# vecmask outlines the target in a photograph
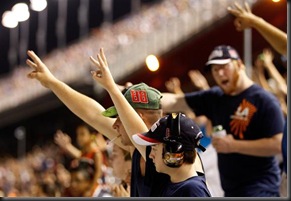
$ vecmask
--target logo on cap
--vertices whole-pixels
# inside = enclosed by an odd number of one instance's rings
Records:
[[[147,92],[144,90],[130,90],[132,102],[135,103],[142,103],[147,104],[149,102],[148,99]]]
[[[223,57],[223,51],[221,49],[217,50],[212,51],[212,53],[211,53],[208,60],[212,60],[213,58],[222,57]]]

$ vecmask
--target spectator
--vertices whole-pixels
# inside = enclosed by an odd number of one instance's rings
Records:
[[[278,99],[281,105],[281,107],[285,117],[287,117],[287,104],[286,100],[287,92],[287,82],[277,69],[275,65],[273,63],[273,55],[270,49],[264,49],[262,53],[258,56],[255,62],[254,70],[253,75],[254,75],[254,79],[253,80],[262,86],[265,90],[269,91],[275,95]],[[268,78],[266,77],[265,72],[267,72],[268,76]]]
[[[60,100],[73,112],[86,122],[103,134],[110,140],[114,141],[114,143],[126,150],[130,151],[132,158],[132,164],[131,187],[130,191],[131,197],[142,197],[159,196],[161,187],[169,177],[163,174],[159,174],[155,171],[154,164],[150,165],[151,171],[145,173],[145,162],[141,155],[134,147],[123,127],[119,118],[110,118],[106,117],[102,114],[105,110],[98,102],[74,90],[64,83],[54,77],[44,63],[35,55],[33,51],[27,51],[28,55],[33,61],[27,59],[27,64],[35,70],[31,71],[28,75],[29,78],[36,79],[45,87],[50,88]],[[153,103],[149,104],[145,104],[150,107],[147,109],[136,107],[136,109],[149,127],[162,116],[162,111],[159,107],[160,93],[155,89],[149,91],[152,93]],[[149,182],[150,179],[154,179],[155,182]],[[131,105],[135,105],[132,101]],[[122,134],[117,133],[118,130]],[[146,178],[145,174],[149,174]]]
[[[200,177],[194,165],[196,154],[195,147],[199,148],[205,151],[205,148],[199,144],[200,139],[204,136],[197,125],[193,126],[194,123],[190,125],[185,121],[186,126],[181,128],[188,127],[188,132],[183,131],[189,141],[187,145],[185,142],[185,161],[183,161],[184,156],[181,153],[182,149],[179,149],[179,159],[172,159],[170,156],[168,165],[172,168],[178,168],[176,169],[172,169],[171,173],[167,171],[166,172],[158,170],[154,157],[147,153],[146,148],[135,141],[132,136],[135,133],[143,132],[149,129],[141,117],[133,107],[138,105],[144,108],[148,108],[150,106],[160,107],[159,100],[153,101],[153,94],[160,93],[156,90],[149,87],[143,83],[131,87],[123,94],[121,93],[118,87],[115,83],[108,66],[103,49],[101,49],[99,54],[97,55],[98,61],[91,57],[90,58],[92,62],[96,65],[97,70],[92,72],[93,78],[107,90],[114,104],[114,106],[108,109],[103,113],[107,116],[116,116],[117,114],[124,127],[128,136],[141,155],[148,163],[152,158],[156,168],[155,168],[157,172],[164,173],[170,176],[171,183],[167,180],[163,180],[163,186],[159,189],[160,193],[159,196],[181,196],[184,192],[184,196],[189,197],[195,196],[210,197],[210,194],[207,188],[204,175]],[[177,135],[180,122],[180,114],[175,120],[175,134]],[[152,133],[160,122],[160,121],[154,124],[150,129]],[[145,172],[151,171],[152,167],[149,167],[147,162]],[[180,187],[177,192],[172,192],[171,188]],[[179,176],[175,175],[175,170],[181,173]],[[169,136],[169,143],[173,141]],[[176,183],[184,181],[182,185]],[[134,105],[130,105],[129,102],[134,102]],[[190,188],[196,185],[196,189]],[[162,129],[160,134],[164,134]],[[190,155],[186,157],[186,152]],[[154,181],[151,181],[152,186]],[[149,141],[153,142],[150,138]],[[176,139],[174,135],[173,139]],[[183,139],[184,142],[187,139]],[[183,178],[179,178],[180,175]]]
[[[213,197],[223,197],[223,191],[220,182],[218,169],[217,164],[217,154],[214,148],[211,143],[211,139],[212,127],[211,123],[206,116],[202,116],[196,117],[192,110],[185,112],[186,116],[192,118],[199,126],[204,135],[204,137],[200,140],[200,144],[208,149],[204,152],[198,151],[203,163],[205,173],[206,177],[206,181],[210,192]],[[190,70],[188,74],[194,86],[199,90],[205,90],[210,88],[206,79],[198,70]],[[184,94],[183,89],[182,91],[179,78],[175,77],[168,80],[165,84],[169,92],[177,94]]]
[[[112,153],[110,157],[110,163],[112,168],[112,172],[113,176],[119,180],[119,182],[114,182],[117,184],[115,184],[111,187],[111,191],[114,196],[117,197],[129,197],[130,195],[130,191],[131,169],[131,159],[130,152],[127,151],[114,144]]]
[[[273,95],[267,92],[253,82],[246,74],[245,67],[236,50],[230,46],[221,45],[214,48],[210,55],[206,66],[206,70],[210,70],[214,79],[218,85],[206,90],[179,95],[167,93],[163,93],[162,104],[164,110],[168,112],[193,110],[197,116],[202,115],[206,115],[211,121],[213,125],[222,125],[227,132],[227,135],[223,137],[212,137],[212,143],[218,154],[218,163],[222,187],[226,197],[274,197],[279,196],[280,174],[280,169],[275,156],[281,152],[281,144],[284,120],[278,101]]]
[[[199,177],[193,165],[196,156],[196,152],[195,148],[200,148],[201,150],[200,140],[203,136],[202,132],[197,124],[190,118],[186,117],[186,115],[179,113],[180,114],[173,113],[162,118],[152,126],[150,130],[142,134],[137,134],[133,135],[133,139],[137,144],[151,146],[151,151],[149,156],[154,161],[157,171],[170,175],[170,182],[167,183],[162,191],[162,197],[211,197],[210,193],[207,187],[206,182],[204,177]]]
[[[92,160],[83,158],[75,162],[78,162],[74,164],[70,167],[71,176],[70,195],[73,197],[112,197],[108,192],[104,191],[104,190],[99,184],[94,181],[95,171],[95,166],[93,161]]]
[[[287,54],[287,34],[258,16],[254,15],[249,7],[247,3],[245,3],[245,8],[236,3],[235,4],[235,8],[228,7],[229,12],[236,17],[235,21],[235,26],[238,31],[242,31],[246,28],[250,28],[252,27],[256,29],[269,43],[277,52],[284,56],[288,55]],[[287,116],[286,118],[282,140],[281,146],[282,144],[283,165],[283,169],[281,191],[281,195],[285,197],[287,196],[287,184],[286,186],[287,180]]]
[[[75,160],[72,161],[72,163],[82,158],[86,158],[90,159],[94,161],[95,167],[95,174],[94,181],[99,182],[97,183],[102,184],[103,174],[103,156],[96,143],[95,140],[96,131],[88,125],[84,123],[79,125],[76,128],[76,135],[77,143],[80,148],[80,150],[74,146],[73,146],[71,142],[71,138],[67,134],[62,132],[63,131],[58,130],[55,135],[55,142],[68,154],[72,156]]]

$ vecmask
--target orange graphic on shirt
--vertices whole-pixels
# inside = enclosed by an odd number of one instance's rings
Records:
[[[231,116],[232,121],[230,123],[230,129],[231,131],[234,135],[239,137],[239,139],[244,139],[244,132],[246,131],[247,127],[249,124],[252,117],[257,110],[257,109],[254,105],[247,101],[248,100],[243,99],[243,100],[237,109],[234,115]]]

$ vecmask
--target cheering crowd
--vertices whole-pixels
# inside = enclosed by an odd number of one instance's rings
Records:
[[[220,44],[211,51],[204,67],[213,77],[216,85],[211,88],[202,73],[194,69],[188,74],[194,86],[199,90],[188,93],[183,92],[179,78],[174,76],[165,83],[168,92],[162,92],[144,83],[128,83],[122,86],[116,84],[107,62],[105,49],[96,50],[97,56],[92,55],[89,60],[96,68],[91,71],[92,79],[107,91],[114,105],[105,109],[99,102],[78,92],[52,74],[49,67],[31,50],[27,51],[28,58],[27,65],[32,68],[27,77],[38,81],[40,85],[50,90],[75,114],[85,123],[76,126],[76,136],[77,146],[73,145],[70,135],[60,130],[55,132],[54,142],[44,147],[37,147],[20,161],[9,157],[0,160],[0,188],[2,196],[15,197],[220,197],[287,197],[287,77],[279,72],[273,62],[273,52],[269,49],[265,49],[256,57],[251,76],[247,75],[245,64],[235,48],[226,44]],[[242,5],[235,3],[226,9],[235,17],[234,24],[237,31],[253,28],[261,34],[277,52],[286,57],[287,53],[287,34],[252,13],[248,4]],[[220,124],[226,132],[224,136],[214,136],[212,128]],[[64,163],[68,156],[70,159],[69,163]],[[216,159],[209,162],[208,157]]]

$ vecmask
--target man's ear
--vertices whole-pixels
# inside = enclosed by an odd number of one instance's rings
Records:
[[[136,112],[138,113],[140,117],[144,120],[144,117],[143,112],[142,112],[138,110]]]
[[[144,111],[137,110],[137,112],[143,121],[147,126],[151,126],[152,125],[148,120],[146,117],[146,113],[142,112]]]
[[[234,60],[234,61],[236,64],[239,70],[245,70],[246,69],[244,63],[243,64],[242,60]]]

